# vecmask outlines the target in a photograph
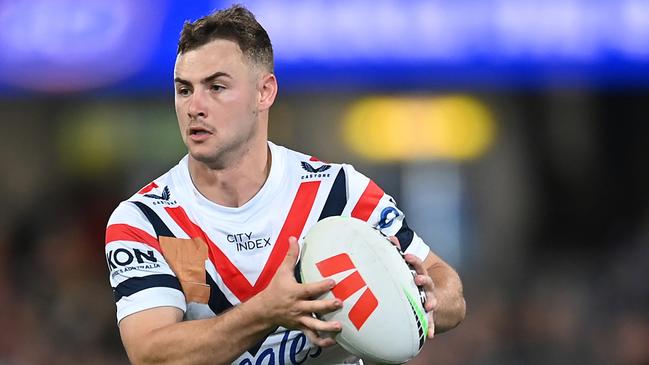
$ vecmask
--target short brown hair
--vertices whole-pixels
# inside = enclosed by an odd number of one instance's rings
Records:
[[[254,15],[242,5],[236,4],[226,9],[216,11],[193,22],[185,22],[179,40],[177,54],[181,54],[198,48],[216,39],[223,39],[230,40],[238,44],[242,52],[248,59],[272,72],[274,65],[272,44],[266,31],[257,21]]]

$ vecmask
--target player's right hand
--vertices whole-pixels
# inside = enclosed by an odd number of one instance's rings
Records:
[[[331,279],[326,279],[315,283],[303,284],[298,283],[294,276],[294,270],[299,254],[299,246],[295,237],[289,237],[289,248],[286,256],[267,288],[258,294],[265,307],[264,311],[267,319],[276,325],[291,329],[299,329],[306,335],[313,344],[322,347],[331,346],[337,342],[331,337],[321,337],[317,332],[332,333],[340,332],[341,328],[340,322],[334,321],[323,321],[314,317],[313,313],[323,314],[337,310],[342,307],[342,301],[338,299],[328,299],[324,300],[314,299],[331,290],[335,286],[335,281]]]

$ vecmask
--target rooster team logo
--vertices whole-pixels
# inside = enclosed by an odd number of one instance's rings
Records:
[[[381,211],[380,218],[378,225],[380,229],[383,229],[391,226],[395,220],[400,215],[399,211],[395,208],[391,206],[389,206],[385,208]]]
[[[333,295],[344,302],[348,298],[355,293],[364,288],[365,290],[349,312],[348,317],[358,331],[378,306],[378,301],[358,271],[354,270],[353,272],[336,284],[332,290]],[[343,253],[323,260],[317,263],[316,267],[323,277],[327,277],[356,268],[348,255]]]

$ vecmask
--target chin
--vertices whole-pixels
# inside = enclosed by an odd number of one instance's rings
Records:
[[[212,150],[208,151],[205,149],[190,149],[189,151],[189,155],[194,159],[201,162],[207,162],[215,160],[218,160],[218,155],[219,155],[216,151]]]
[[[189,154],[191,158],[201,163],[213,168],[219,168],[223,163],[223,159],[221,151],[215,148],[205,148],[203,145],[199,148],[189,148]]]

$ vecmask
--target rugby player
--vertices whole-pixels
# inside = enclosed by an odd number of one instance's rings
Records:
[[[427,336],[453,328],[464,318],[465,306],[461,282],[456,272],[438,256],[410,229],[394,200],[372,181],[347,164],[324,163],[310,156],[274,144],[267,139],[269,112],[279,89],[273,70],[273,50],[267,33],[246,8],[236,5],[184,25],[178,45],[174,74],[176,112],[181,135],[189,153],[165,174],[151,182],[117,207],[108,222],[105,251],[116,302],[119,331],[129,359],[135,364],[355,364],[361,361],[343,350],[331,336],[341,330],[340,322],[319,320],[313,313],[327,313],[341,308],[342,300],[314,300],[336,284],[330,279],[302,285],[295,270],[299,255],[299,240],[316,221],[332,215],[352,216],[369,222],[399,244],[418,273],[414,281],[427,292],[426,308],[432,324]]]

